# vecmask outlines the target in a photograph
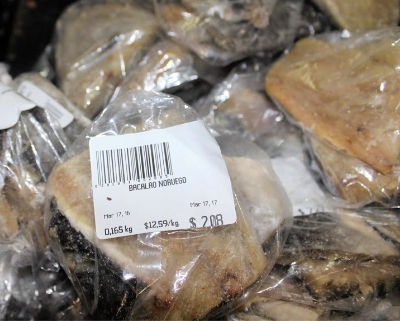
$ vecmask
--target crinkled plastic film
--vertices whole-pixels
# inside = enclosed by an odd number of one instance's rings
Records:
[[[19,86],[25,82],[27,82],[37,87],[45,93],[49,97],[57,102],[69,112],[73,115],[74,119],[72,123],[67,126],[64,130],[66,134],[70,141],[72,141],[82,132],[84,128],[88,127],[92,122],[84,115],[82,111],[72,104],[70,100],[55,86],[51,82],[44,78],[40,75],[36,73],[25,73],[18,76],[14,81],[14,86],[18,89]],[[44,108],[47,106],[39,106]]]
[[[311,137],[312,150],[315,154],[329,187],[334,187],[335,192],[351,204],[358,206],[369,203],[377,202],[394,207],[398,192],[398,172],[400,144],[398,129],[399,110],[397,105],[400,84],[398,80],[399,52],[398,40],[400,35],[399,28],[393,28],[352,35],[347,32],[330,34],[317,38],[309,38],[300,40],[292,51],[272,66],[266,78],[266,91]]]
[[[133,90],[152,90],[176,95],[182,98],[185,102],[189,103],[194,101],[209,91],[211,87],[210,81],[214,81],[218,76],[221,71],[215,68],[212,69],[207,65],[199,60],[191,51],[180,45],[168,39],[161,39],[153,45],[137,66],[133,67],[123,82],[118,87],[114,93],[113,97],[116,97],[120,91]]]
[[[126,75],[132,66],[137,65],[145,51],[156,40],[159,27],[155,17],[152,13],[129,1],[81,1],[69,6],[57,22],[55,51],[57,78],[61,88],[68,98],[90,118],[99,113],[107,104],[115,89]]]
[[[400,224],[398,213],[371,208],[363,212],[341,211],[334,213],[317,213],[310,215],[296,217],[283,252],[273,270],[255,299],[247,305],[247,309],[230,317],[231,320],[248,320],[251,316],[258,317],[262,320],[272,318],[276,320],[298,319],[298,315],[305,320],[329,320],[333,319],[366,320],[381,319],[396,320],[399,311],[400,253]]]
[[[2,237],[9,238],[17,232],[21,225],[42,225],[45,183],[53,167],[66,150],[69,144],[63,132],[44,109],[35,106],[34,110],[22,112],[16,125],[11,128],[1,131],[1,150],[0,157],[1,191],[0,198],[1,214],[0,218],[2,222],[0,230]],[[43,239],[43,233],[38,232],[39,244]]]
[[[251,140],[261,144],[263,140],[270,140],[269,145],[278,148],[283,142],[284,137],[290,132],[290,128],[286,124],[282,112],[278,110],[265,94],[263,88],[263,79],[265,76],[267,68],[264,64],[256,62],[248,62],[240,65],[236,68],[220,83],[216,85],[209,95],[199,100],[195,105],[196,109],[210,128],[217,134],[241,134]]]
[[[47,248],[43,222],[43,209],[45,184],[53,167],[68,147],[69,143],[61,129],[44,109],[35,106],[33,109],[22,112],[16,124],[12,127],[1,131],[0,166],[1,189],[0,200],[0,319],[12,320],[17,319],[59,319],[59,313],[66,315],[66,310],[76,311],[67,315],[77,317],[81,314],[77,309],[78,300],[72,285]],[[15,107],[11,101],[10,109]]]
[[[271,158],[272,164],[292,203],[295,216],[318,210],[328,210],[340,203],[328,195],[316,181],[312,172],[307,166],[309,162],[304,150],[301,131],[289,123],[282,111],[276,108],[271,100],[263,93],[262,80],[265,76],[267,69],[265,65],[255,62],[241,64],[238,68],[234,69],[228,77],[214,88],[209,95],[196,103],[196,108],[215,136],[226,135],[240,135],[251,140],[263,149]]]
[[[77,296],[69,280],[49,250],[38,252],[33,243],[23,233],[19,233],[9,241],[0,240],[0,317],[2,320],[39,319],[47,319],[60,320],[66,317],[73,319],[81,319],[83,316]]]
[[[177,1],[173,0],[157,0],[156,5],[156,12],[167,34],[190,48],[200,57],[212,64],[219,65],[226,65],[258,51],[278,51],[283,49],[294,40],[300,20],[302,1],[294,0],[286,0],[228,1],[219,1],[209,0],[200,2],[188,0]]]
[[[109,319],[198,319],[217,316],[230,310],[255,291],[259,283],[269,272],[285,238],[285,232],[290,224],[291,212],[290,204],[269,164],[268,157],[260,150],[250,144],[227,139],[220,142],[234,188],[237,217],[237,223],[225,226],[167,232],[157,232],[104,240],[97,239],[95,232],[88,145],[88,138],[101,134],[114,135],[133,133],[187,123],[198,119],[197,113],[178,98],[164,94],[141,91],[121,92],[94,122],[91,128],[78,140],[70,153],[53,171],[47,188],[46,224],[53,249],[74,285],[85,307],[94,318]],[[265,223],[269,228],[263,229]]]
[[[131,90],[140,89],[150,91],[161,91],[182,85],[183,83],[193,81],[199,78],[194,66],[194,60],[190,51],[169,40],[162,40],[153,46],[142,60],[138,66],[134,68],[121,85],[121,90]]]

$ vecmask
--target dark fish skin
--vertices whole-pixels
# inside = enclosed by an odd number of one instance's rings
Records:
[[[395,227],[389,230],[393,233],[386,233],[384,238],[375,227],[381,230],[389,228],[391,224],[396,226],[398,218],[394,214],[382,213],[381,219],[376,215],[369,213],[360,213],[346,212],[337,214],[319,213],[295,218],[293,228],[289,235],[283,254],[278,260],[275,270],[286,271],[287,278],[298,283],[307,290],[317,304],[336,304],[344,300],[354,307],[363,306],[370,298],[384,298],[394,292],[400,294],[400,255],[393,239],[389,239],[389,235],[393,237],[397,236]],[[381,254],[371,247],[375,244],[380,244]],[[367,246],[360,246],[358,242],[364,242]],[[382,243],[388,246],[384,249]]]
[[[280,258],[278,263],[289,264],[291,269],[296,271],[301,281],[306,287],[314,298],[319,302],[324,303],[349,298],[356,303],[361,303],[372,297],[377,298],[385,298],[389,293],[400,290],[400,257],[396,256],[373,256],[333,250],[307,250],[298,255],[287,255]]]
[[[51,242],[56,242],[62,248],[65,258],[65,263],[68,267],[64,267],[66,271],[71,271],[70,277],[76,288],[84,292],[86,298],[93,298],[93,302],[83,302],[87,306],[94,306],[93,310],[88,312],[94,319],[101,320],[123,320],[128,318],[128,314],[132,307],[136,297],[136,279],[127,280],[123,280],[117,275],[123,275],[121,269],[109,260],[110,259],[94,246],[79,232],[72,227],[69,222],[58,209],[54,198],[50,203],[51,218],[49,224],[49,234]],[[96,304],[95,300],[99,300],[103,304]]]
[[[294,217],[294,221],[282,254],[256,296],[241,312],[228,316],[228,321],[269,321],[271,314],[270,302],[284,302],[314,312],[306,317],[316,317],[312,320],[398,320],[396,307],[400,297],[400,252],[396,242],[399,238],[399,212],[370,208],[361,212],[343,211],[336,213],[315,213],[310,215]],[[298,315],[294,320],[298,320],[305,315],[295,311]],[[277,316],[285,320],[281,312],[278,307]],[[259,312],[267,311],[268,315]]]

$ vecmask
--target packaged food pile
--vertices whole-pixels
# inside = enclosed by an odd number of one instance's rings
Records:
[[[0,319],[9,320],[363,320],[400,320],[400,82],[397,78],[400,67],[400,5],[399,1],[291,0],[155,0],[68,0],[53,6],[55,11],[31,56],[24,62],[14,52],[23,33],[16,37],[22,13],[45,7],[41,1],[12,0],[7,6],[7,29],[13,33],[0,39],[7,46],[0,53],[0,301]]]

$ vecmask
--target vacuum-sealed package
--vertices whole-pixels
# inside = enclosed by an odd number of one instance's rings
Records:
[[[82,302],[92,317],[104,319],[198,319],[218,316],[233,308],[246,294],[254,292],[261,280],[268,274],[283,244],[291,215],[290,203],[271,168],[267,156],[249,142],[232,141],[232,137],[220,138],[222,152],[193,109],[183,103],[179,98],[160,93],[144,91],[121,91],[53,171],[47,187],[46,225],[53,249],[80,296]]]
[[[311,137],[313,149],[319,166],[323,169],[324,180],[330,190],[352,204],[362,204],[377,202],[392,206],[398,191],[398,171],[400,147],[399,124],[399,110],[397,106],[400,84],[397,77],[400,48],[397,43],[400,35],[400,30],[396,28],[375,31],[342,39],[339,34],[329,34],[321,38],[312,38],[300,40],[292,51],[272,66],[266,78],[266,90]]]
[[[133,67],[124,80],[117,89],[114,95],[116,96],[119,91],[133,90],[162,91],[185,97],[191,95],[185,101],[189,100],[192,101],[199,97],[209,90],[211,86],[207,81],[203,79],[202,72],[209,71],[209,67],[199,61],[190,51],[178,44],[169,40],[163,39],[153,45],[137,66]],[[188,92],[187,96],[182,92]]]
[[[36,105],[46,109],[49,113],[60,125],[64,130],[68,138],[72,141],[87,127],[92,123],[83,113],[80,109],[73,105],[65,95],[55,86],[49,81],[36,73],[26,73],[18,76],[14,81],[14,85],[19,93],[35,103]]]
[[[383,320],[385,315],[395,315],[400,296],[400,233],[400,222],[398,213],[377,209],[369,209],[363,212],[356,212],[344,210],[333,213],[316,213],[309,215],[295,217],[293,226],[282,254],[255,299],[248,305],[246,310],[233,316],[230,320],[248,320],[252,317],[266,320],[334,320],[339,319],[360,320]],[[378,306],[381,306],[381,316],[375,319],[373,317],[379,314]],[[371,311],[370,307],[376,307],[375,311]]]
[[[201,58],[212,64],[225,65],[259,51],[278,51],[283,49],[294,40],[300,20],[302,0],[257,0],[231,1],[217,1],[211,0],[203,1],[181,0],[157,0],[156,5],[156,12],[167,34],[191,49]]]
[[[398,25],[400,16],[400,3],[396,0],[383,0],[379,1],[371,0],[354,0],[350,1],[344,0],[313,0],[321,9],[329,15],[336,25],[342,29],[346,29],[350,31],[363,31],[381,29],[390,27],[394,27]]]
[[[81,1],[73,4],[62,15],[56,25],[56,42],[55,47],[56,69],[58,81],[62,90],[72,103],[83,111],[87,117],[92,118],[106,106],[116,87],[126,75],[130,68],[138,63],[145,51],[153,42],[159,29],[156,19],[152,13],[128,1]]]
[[[0,234],[2,238],[10,238],[18,231],[21,224],[33,224],[42,218],[45,185],[47,178],[56,162],[60,159],[67,148],[69,143],[62,130],[58,125],[44,109],[38,107],[15,92],[9,87],[1,85],[0,90],[0,105],[3,109],[1,121],[0,178],[1,187],[0,200]]]
[[[41,253],[36,252],[33,244],[21,232],[11,240],[7,241],[0,241],[0,319],[5,320],[61,320],[67,318],[78,320],[83,318],[84,315],[81,309],[79,301],[73,288],[66,275],[48,250]]]

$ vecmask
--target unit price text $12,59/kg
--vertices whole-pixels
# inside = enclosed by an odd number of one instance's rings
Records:
[[[147,231],[147,229],[161,228],[168,227],[179,227],[179,222],[171,219],[169,220],[150,221],[143,224]]]

